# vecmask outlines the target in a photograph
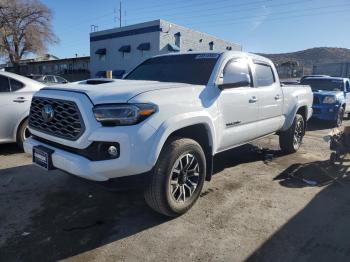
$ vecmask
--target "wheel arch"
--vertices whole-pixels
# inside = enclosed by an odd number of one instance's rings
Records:
[[[18,142],[17,141],[17,139],[18,131],[21,126],[29,117],[28,113],[26,113],[22,115],[17,122],[14,128],[12,136],[14,141]]]
[[[306,126],[307,121],[309,118],[309,109],[307,105],[305,104],[299,104],[301,105],[296,105],[289,115],[286,116],[285,122],[283,126],[280,131],[285,131],[289,129],[292,125],[296,114],[300,114],[303,118]]]
[[[161,151],[164,146],[170,138],[176,137],[180,137],[189,138],[194,140],[200,144],[205,154],[206,158],[206,163],[207,167],[206,174],[206,180],[210,181],[212,175],[213,169],[213,155],[215,143],[215,136],[213,127],[211,123],[206,120],[202,121],[198,121],[192,122],[193,118],[190,123],[186,121],[179,123],[174,124],[173,122],[170,126],[174,128],[165,128],[166,124],[163,125],[164,131],[161,131],[160,138],[152,158],[151,161],[154,166],[159,157]]]

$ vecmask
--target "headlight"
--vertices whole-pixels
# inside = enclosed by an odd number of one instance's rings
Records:
[[[157,111],[157,106],[150,104],[115,104],[111,105],[99,105],[93,108],[93,112],[97,121],[101,122],[105,126],[118,126],[133,125],[138,123],[150,116]]]
[[[323,100],[323,103],[328,104],[332,104],[336,103],[337,99],[336,101],[336,97],[332,96],[325,96]]]

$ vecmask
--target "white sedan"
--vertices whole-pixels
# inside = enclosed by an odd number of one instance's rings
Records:
[[[30,109],[31,101],[33,94],[45,86],[45,85],[31,79],[12,73],[0,71],[0,143],[4,143],[17,142],[20,147],[22,147],[23,141],[30,135],[27,127],[28,123],[28,117]]]

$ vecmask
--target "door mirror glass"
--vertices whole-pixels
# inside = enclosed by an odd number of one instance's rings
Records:
[[[218,86],[221,90],[229,88],[246,87],[250,87],[252,83],[249,70],[248,65],[245,59],[236,59],[238,60],[233,60],[229,62],[228,63],[225,67],[223,71],[222,79],[222,83]]]

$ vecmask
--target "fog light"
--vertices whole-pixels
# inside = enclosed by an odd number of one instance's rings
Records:
[[[109,146],[108,150],[108,154],[113,157],[115,157],[119,155],[118,148],[114,146]]]

